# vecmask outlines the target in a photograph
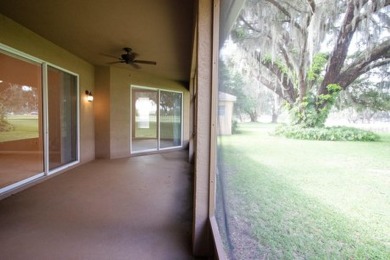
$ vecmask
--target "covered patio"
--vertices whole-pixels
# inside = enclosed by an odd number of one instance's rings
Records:
[[[0,239],[2,259],[168,259],[192,259],[191,246],[193,177],[192,168],[188,160],[188,151],[183,150],[150,155],[111,160],[103,159],[90,162],[0,201]]]
[[[205,0],[197,1],[163,0],[95,1],[5,0],[0,2],[0,86],[11,93],[27,93],[35,102],[24,111],[10,98],[3,113],[10,120],[27,120],[34,116],[32,144],[26,136],[20,135],[23,145],[7,146],[17,140],[2,133],[5,147],[0,148],[0,166],[7,170],[0,173],[3,182],[0,194],[0,228],[1,258],[10,259],[189,259],[193,256],[210,257],[224,259],[222,246],[214,216],[215,204],[218,62],[219,36],[225,38],[243,0]],[[8,175],[27,162],[21,157],[9,159],[6,154],[21,156],[25,154],[39,154],[39,169],[28,166],[32,175],[10,180]],[[142,128],[136,118],[143,113],[149,117],[153,134],[153,149],[137,146],[147,132],[137,136],[135,131]],[[150,103],[150,108],[137,109],[133,88],[150,90],[138,98]],[[21,81],[28,70],[34,78]],[[161,123],[158,127],[152,127],[154,118]],[[130,48],[135,52],[128,55],[123,52]],[[5,61],[14,62],[11,68]]]

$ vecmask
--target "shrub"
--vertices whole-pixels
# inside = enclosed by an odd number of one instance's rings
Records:
[[[16,128],[11,124],[9,123],[5,120],[0,120],[0,132],[6,132],[14,130]]]
[[[237,120],[233,120],[232,125],[232,134],[235,134],[239,133],[238,128],[238,121]]]
[[[295,139],[315,140],[338,141],[375,141],[379,140],[379,135],[372,132],[350,127],[334,127],[312,128],[305,128],[298,126],[287,126],[283,125],[275,128],[275,135]]]
[[[308,128],[324,127],[325,122],[342,88],[337,84],[329,84],[327,87],[328,94],[317,95],[311,92],[306,95],[302,100],[297,100],[295,104],[291,107],[289,107],[290,111],[290,115],[292,120],[292,125],[301,125]]]

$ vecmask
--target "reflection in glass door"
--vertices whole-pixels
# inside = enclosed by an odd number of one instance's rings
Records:
[[[42,117],[42,81],[41,64],[13,55],[0,52],[0,189],[18,182],[24,180],[42,175],[44,171]]]
[[[176,147],[181,146],[182,128],[182,93],[165,91],[160,91],[160,149]]]
[[[154,151],[173,148],[182,146],[182,92],[177,92],[137,87],[132,87],[132,126],[131,151],[132,153]]]
[[[132,111],[133,115],[132,134],[132,152],[146,151],[150,151],[157,150],[157,137],[158,133],[157,120],[158,119],[157,115],[158,93],[156,90],[136,88],[132,88]]]

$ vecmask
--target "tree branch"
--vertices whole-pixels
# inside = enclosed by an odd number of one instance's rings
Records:
[[[343,22],[341,26],[337,41],[331,55],[325,74],[324,79],[319,89],[317,94],[319,95],[328,93],[327,87],[329,84],[336,83],[335,80],[339,75],[344,64],[351,41],[354,33],[356,29],[356,26],[354,26],[349,30],[346,29],[351,23],[354,18],[355,10],[355,2],[352,0],[348,0],[347,7]]]
[[[296,98],[296,93],[294,89],[294,86],[292,82],[289,78],[287,74],[282,71],[275,63],[268,59],[261,59],[260,62],[263,66],[277,78],[282,86],[283,90],[283,93],[287,92],[287,96],[286,98],[285,94],[281,95],[277,94],[280,96],[290,102],[291,101],[295,102]]]
[[[351,30],[359,24],[365,19],[366,19],[370,16],[370,12],[367,11],[367,12],[361,14],[353,18],[350,24],[345,27],[345,29],[347,32]],[[373,7],[371,10],[372,14],[373,13],[377,12],[380,8],[382,8],[377,1],[372,1],[373,3]],[[390,0],[386,0],[384,4],[384,6],[386,6],[390,5]],[[362,2],[362,6],[363,5],[367,4],[368,0],[366,0]]]
[[[308,3],[311,9],[311,13],[307,16],[305,28],[307,29],[303,31],[302,30],[303,39],[303,43],[301,51],[299,69],[297,75],[298,75],[299,85],[299,99],[302,100],[306,95],[307,90],[308,86],[306,80],[306,61],[308,54],[308,39],[309,41],[307,28],[309,28],[315,11],[316,6],[315,5],[314,0],[307,0]]]
[[[292,105],[295,103],[295,99],[293,99],[285,92],[283,88],[280,87],[280,85],[275,85],[275,83],[269,80],[264,77],[260,77],[260,80],[263,85],[267,88],[274,92],[276,94],[281,98],[285,100],[291,105]]]
[[[286,8],[283,7],[278,1],[274,0],[266,0],[264,1],[268,2],[274,6],[282,12],[285,16],[289,18],[288,20],[289,22],[293,21],[292,23],[301,33],[303,30],[300,24],[294,21],[293,20],[291,15]]]
[[[353,81],[361,75],[369,71],[374,68],[385,65],[386,64],[390,64],[390,41],[385,41],[380,44],[376,46],[373,50],[367,50],[359,55],[341,74],[337,77],[335,82],[339,84],[344,89],[348,87]]]
[[[286,49],[282,44],[278,44],[278,46],[280,50],[285,62],[286,62],[286,66],[290,69],[289,70],[293,72],[296,71],[296,65],[293,61],[293,60],[290,56]]]
[[[368,65],[357,70],[354,68],[350,68],[350,69],[343,72],[340,76],[338,80],[339,83],[342,88],[345,89],[351,84],[359,77],[365,73],[375,68],[381,67],[390,64],[390,59],[386,57],[386,59],[379,61],[371,63]]]
[[[359,1],[352,0],[348,0],[347,7],[345,15],[337,40],[336,44],[334,48],[327,67],[325,74],[324,79],[318,91],[318,94],[328,94],[327,86],[332,83],[338,83],[338,78],[339,80],[343,79],[343,84],[350,84],[349,80],[345,80],[347,71],[343,73],[344,77],[340,77],[341,70],[344,65],[350,44],[353,36],[356,30],[358,24],[366,17],[367,17],[367,13],[361,14],[358,12],[356,12],[356,8],[360,8],[355,4]],[[349,70],[347,69],[349,73],[355,74],[366,66],[371,62],[379,58],[374,58],[377,54],[372,53],[368,63],[363,61],[363,57],[354,63],[358,62],[359,68],[353,68],[349,66]],[[377,12],[381,6],[375,1],[372,1],[374,5],[372,11]],[[363,0],[359,3],[361,8],[368,3],[369,0]],[[384,4],[386,6],[390,5],[390,0],[386,0]],[[376,48],[377,52],[380,49]]]
[[[243,22],[249,29],[259,33],[261,33],[261,31],[255,28],[247,21],[246,20],[241,14],[239,17],[239,20]]]
[[[314,14],[316,9],[316,5],[314,1],[315,0],[307,0],[308,5],[309,4],[311,11],[312,14]]]

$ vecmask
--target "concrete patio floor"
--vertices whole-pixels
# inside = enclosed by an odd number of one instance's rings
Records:
[[[187,150],[166,153],[112,160],[97,160],[78,167],[19,193],[0,201],[0,259],[58,259],[96,259],[194,259],[191,254],[192,198],[193,182],[192,167],[187,161]]]

